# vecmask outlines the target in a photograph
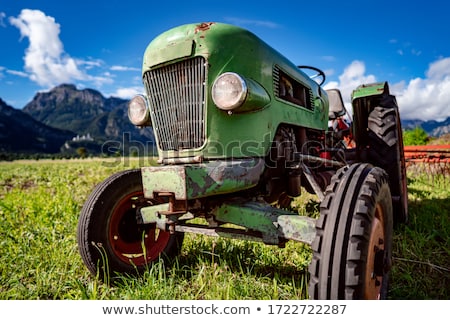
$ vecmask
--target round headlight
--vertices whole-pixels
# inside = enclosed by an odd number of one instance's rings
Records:
[[[242,77],[235,73],[227,72],[220,75],[215,81],[212,87],[212,98],[217,107],[223,110],[230,111],[237,108],[241,106],[245,100],[247,95],[247,85],[245,81]]]
[[[142,95],[137,95],[131,99],[128,105],[128,116],[131,123],[137,126],[142,126],[150,124],[150,117],[149,110],[147,105],[146,98]]]

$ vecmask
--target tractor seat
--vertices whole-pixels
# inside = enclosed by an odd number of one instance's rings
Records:
[[[334,120],[346,114],[346,110],[343,101],[342,96],[339,90],[337,89],[329,89],[325,91],[328,93],[329,103],[329,120]]]

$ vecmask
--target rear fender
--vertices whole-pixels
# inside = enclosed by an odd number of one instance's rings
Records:
[[[387,82],[377,82],[379,83],[365,84],[358,87],[353,91],[351,96],[353,111],[353,127],[354,139],[357,146],[367,146],[367,137],[368,119],[369,115],[374,108],[378,106],[386,106],[393,105],[397,106],[395,96],[391,95],[389,90],[389,86]]]

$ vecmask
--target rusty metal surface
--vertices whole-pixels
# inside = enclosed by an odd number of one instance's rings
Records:
[[[283,56],[254,34],[245,29],[227,24],[204,22],[205,23],[184,24],[166,31],[152,40],[145,50],[142,69],[145,79],[147,96],[155,98],[150,107],[159,154],[163,163],[184,160],[190,161],[198,157],[209,159],[264,157],[269,153],[276,130],[281,125],[291,125],[326,131],[328,124],[328,99],[317,83]],[[216,79],[225,71],[232,71],[246,77],[249,90],[241,111],[230,114],[216,106],[212,98],[211,89]],[[300,104],[281,99],[273,87],[279,83],[274,80],[277,70],[288,75],[303,88],[308,99]],[[182,68],[177,72],[179,66],[184,66],[191,60],[202,61],[199,69]],[[199,138],[189,139],[191,132],[202,134]],[[202,116],[186,116],[202,109]],[[155,117],[160,117],[160,124],[156,125]],[[201,74],[191,83],[192,77]],[[195,96],[195,104],[191,100],[191,96]],[[170,81],[166,80],[178,72]]]
[[[196,33],[209,30],[212,25],[216,23],[213,22],[204,22],[200,24],[195,28],[195,33]]]
[[[450,162],[450,145],[425,145],[423,146],[404,146],[405,161],[420,162]]]
[[[155,223],[157,227],[162,230],[170,230],[202,234],[209,236],[223,237],[243,240],[260,241],[266,244],[284,246],[285,242],[289,240],[298,241],[310,245],[315,237],[315,219],[303,216],[300,216],[296,213],[276,208],[264,202],[251,201],[247,202],[243,199],[235,199],[234,201],[224,203],[214,209],[210,213],[214,218],[214,222],[207,225],[202,225],[187,223],[185,222],[192,219],[196,216],[188,212],[188,213],[177,215],[167,215],[167,211],[169,207],[168,203],[154,205],[139,209],[140,221],[145,224],[151,223]],[[231,224],[232,226],[223,227],[226,224]]]
[[[300,216],[296,213],[276,208],[264,202],[239,202],[225,203],[212,212],[216,219],[223,223],[231,223],[248,229],[252,231],[257,231],[261,232],[262,241],[267,244],[279,245],[287,240],[293,240],[311,244],[315,236],[315,219],[303,216]]]
[[[278,211],[283,211],[259,202],[236,202],[234,203],[224,203],[215,209],[212,213],[217,220],[223,223],[230,223],[247,228],[251,230],[258,231],[262,233],[263,242],[269,244],[279,244],[279,236],[276,222],[279,215],[280,215]]]
[[[139,210],[139,212],[141,215],[141,220],[143,224],[154,223],[156,223],[157,227],[164,230],[165,228],[166,217],[159,212],[170,210],[169,209],[169,203],[166,203],[162,204],[144,207]]]
[[[264,159],[244,159],[242,160],[215,161],[198,164],[166,166],[152,167],[147,167],[141,168],[144,194],[146,198],[152,199],[159,193],[171,193],[176,200],[180,200],[195,199],[209,196],[229,193],[244,190],[252,187],[257,184],[264,169]]]
[[[173,194],[176,199],[187,199],[185,166],[165,166],[163,167],[145,167],[141,168],[143,186],[144,196],[145,198],[152,199],[157,195],[155,194],[164,192]]]
[[[259,242],[263,241],[259,233],[241,229],[225,228],[219,227],[215,228],[211,228],[203,225],[193,225],[190,224],[186,225],[175,225],[175,231],[180,232],[185,232],[210,236],[215,237],[221,237],[225,238],[243,240]]]
[[[287,215],[282,215],[278,217],[278,228],[281,235],[286,239],[298,241],[311,245],[316,235],[316,227],[315,229],[316,219],[311,218],[303,216]]]
[[[426,175],[432,179],[436,176],[442,175],[444,177],[450,176],[450,145],[436,145],[414,146],[404,146],[404,151],[406,166],[408,174],[415,176],[422,174]]]

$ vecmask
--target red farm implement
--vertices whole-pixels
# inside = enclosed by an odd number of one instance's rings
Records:
[[[450,144],[445,145],[436,145],[414,146],[404,146],[404,151],[406,164],[408,171],[416,173],[424,173],[433,175],[441,174],[445,176],[450,176]]]

